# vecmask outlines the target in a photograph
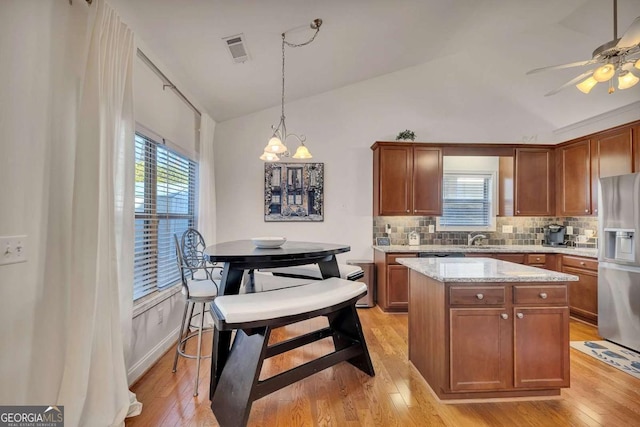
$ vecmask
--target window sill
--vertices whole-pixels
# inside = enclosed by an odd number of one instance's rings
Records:
[[[147,311],[152,308],[181,291],[182,283],[178,283],[165,289],[153,292],[150,294],[136,300],[133,305],[133,314],[132,318],[136,318]]]

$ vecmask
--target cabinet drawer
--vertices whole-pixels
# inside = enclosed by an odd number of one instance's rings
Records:
[[[546,255],[544,254],[527,254],[526,257],[526,264],[529,265],[537,265],[539,264],[544,265],[546,262]]]
[[[549,285],[547,286],[514,286],[514,304],[546,304],[567,304],[568,302],[566,285]]]
[[[494,255],[495,258],[500,260],[505,261],[521,264],[525,264],[525,254],[507,253],[499,253]]]
[[[572,267],[596,271],[598,270],[598,262],[597,260],[579,257],[569,256],[563,256],[562,261],[563,266],[568,266]]]
[[[467,286],[463,287],[452,287],[450,289],[450,305],[501,305],[505,303],[505,287],[471,287]]]
[[[417,254],[413,253],[406,253],[404,254],[388,254],[387,257],[387,264],[400,264],[395,260],[398,258],[413,258],[417,256]]]

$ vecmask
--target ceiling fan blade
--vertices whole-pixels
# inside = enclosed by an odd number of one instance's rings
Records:
[[[627,30],[623,36],[621,37],[616,46],[621,48],[626,47],[630,47],[635,45],[640,44],[640,16],[635,19],[635,20]]]
[[[589,60],[581,61],[570,63],[551,66],[543,67],[531,70],[526,73],[527,75],[537,73],[543,71],[561,69],[574,67],[588,65],[598,61],[591,59]]]
[[[576,84],[585,79],[593,74],[594,70],[590,70],[576,77],[558,88],[544,95],[546,96],[550,96],[555,94],[568,87]]]

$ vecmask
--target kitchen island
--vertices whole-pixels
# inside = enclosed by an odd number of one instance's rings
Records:
[[[543,396],[559,395],[561,388],[569,387],[569,327],[568,282],[579,280],[576,276],[489,258],[398,258],[398,262],[409,268],[409,358],[439,398],[445,400]]]

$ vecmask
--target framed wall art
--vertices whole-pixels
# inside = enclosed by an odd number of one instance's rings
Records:
[[[324,163],[265,163],[264,188],[264,217],[266,222],[295,221],[311,222],[324,221],[324,196],[323,192],[324,176]]]

